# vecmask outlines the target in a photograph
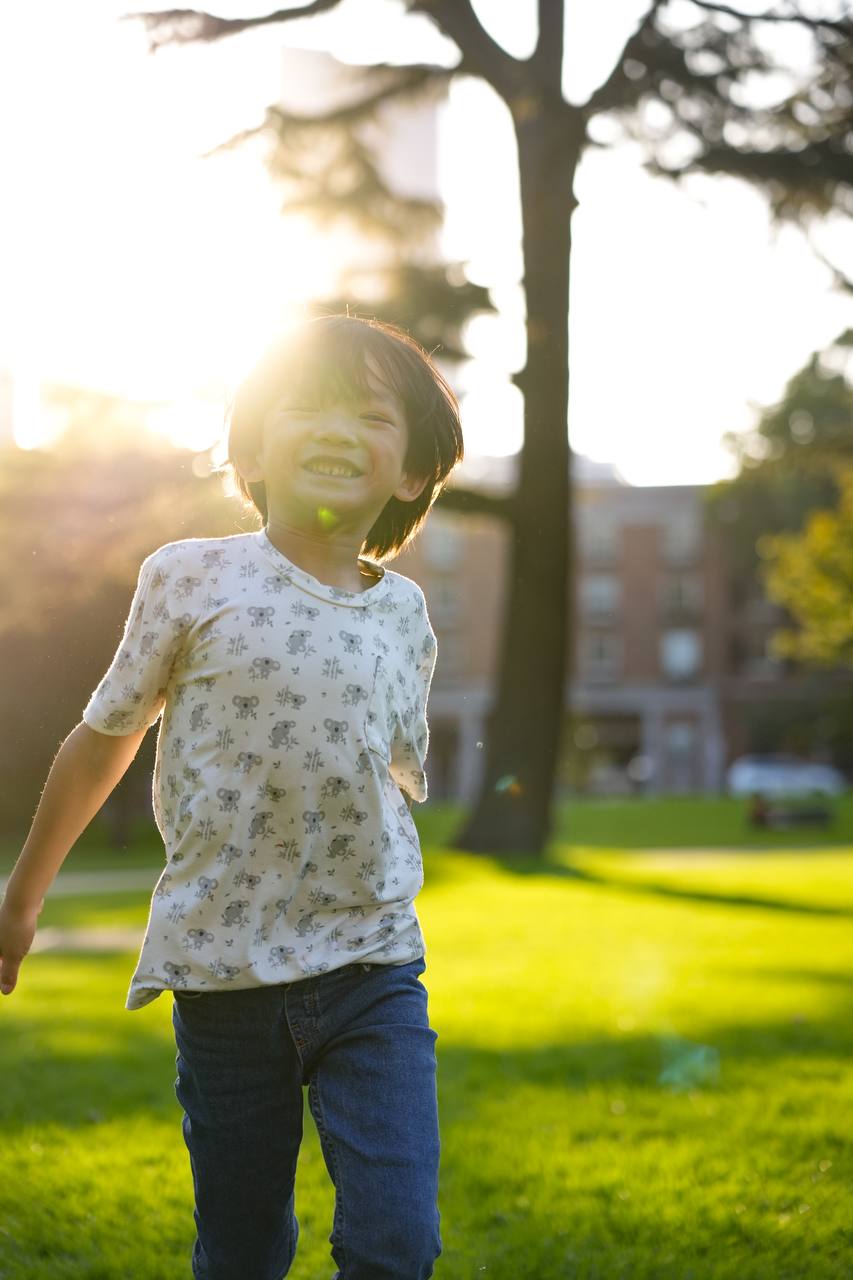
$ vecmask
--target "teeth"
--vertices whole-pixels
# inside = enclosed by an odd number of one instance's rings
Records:
[[[318,464],[316,465],[309,465],[306,469],[312,472],[323,474],[339,476],[353,477],[360,473],[339,467],[335,468],[324,464]]]

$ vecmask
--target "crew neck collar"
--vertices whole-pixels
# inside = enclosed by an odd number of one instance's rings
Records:
[[[385,569],[362,557],[358,560],[370,568],[381,573],[380,579],[359,593],[321,582],[305,570],[293,563],[273,544],[264,528],[252,535],[263,553],[292,583],[313,596],[337,604],[349,607],[364,608],[375,604],[385,598],[390,588],[390,583]]]

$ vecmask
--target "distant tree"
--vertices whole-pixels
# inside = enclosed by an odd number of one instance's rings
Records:
[[[707,517],[722,536],[730,577],[740,594],[761,594],[764,589],[759,541],[766,535],[799,531],[810,512],[835,507],[841,493],[840,477],[853,462],[853,389],[844,374],[833,367],[853,344],[853,330],[846,330],[825,352],[813,354],[802,368],[788,381],[778,402],[763,409],[752,432],[726,434],[724,440],[737,459],[737,475],[709,486],[704,495]]]
[[[54,445],[46,449],[6,449],[0,471],[0,630],[44,637],[46,618],[68,606],[83,608],[108,587],[124,591],[133,584],[142,558],[164,542],[184,537],[239,531],[242,513],[238,505],[227,502],[216,479],[201,481],[194,471],[194,453],[174,448],[146,428],[146,407],[92,391],[53,387],[47,398],[66,413],[67,427]]]
[[[766,535],[759,540],[758,550],[764,561],[764,576],[768,597],[785,607],[797,624],[797,629],[782,629],[772,639],[774,651],[780,656],[793,658],[807,665],[834,668],[840,666],[853,667],[853,470],[852,466],[840,474],[841,498],[837,509],[812,512],[801,534]]]
[[[5,679],[0,684],[0,716],[5,729],[0,741],[0,769],[5,783],[0,793],[0,830],[7,839],[25,833],[50,764],[63,738],[80,718],[85,703],[111,661],[121,635],[141,561],[158,546],[180,538],[241,532],[245,521],[239,506],[225,497],[219,479],[200,480],[193,470],[193,454],[175,449],[146,430],[144,406],[70,388],[51,388],[50,400],[69,414],[69,428],[51,449],[5,449],[0,456],[0,660]],[[147,741],[109,805],[103,818],[118,844],[126,843],[130,818],[150,793],[151,743]]]
[[[677,183],[693,173],[735,175],[766,193],[774,221],[788,221],[807,231],[833,211],[849,212],[853,203],[851,137],[852,22],[849,17],[816,18],[795,2],[783,13],[746,14],[728,5],[691,0],[688,26],[678,24],[683,7],[652,0],[603,83],[580,105],[569,104],[562,95],[565,5],[563,0],[538,0],[538,44],[529,59],[512,58],[482,27],[470,0],[401,0],[406,13],[425,15],[459,48],[460,59],[452,69],[423,65],[365,68],[365,96],[349,113],[447,83],[455,75],[483,79],[509,108],[516,136],[521,199],[528,349],[526,367],[512,378],[524,395],[524,439],[516,492],[505,498],[475,498],[451,486],[438,502],[449,509],[488,508],[507,523],[512,535],[495,705],[487,730],[483,780],[472,813],[451,842],[464,850],[541,852],[551,831],[554,782],[565,713],[565,681],[574,637],[568,618],[573,566],[570,466],[567,426],[569,379],[568,319],[574,185],[578,165],[587,148],[607,146],[601,126],[619,127],[647,148],[649,171]],[[178,9],[140,15],[152,35],[152,49],[167,43],[211,41],[264,25],[273,26],[334,11],[339,0],[317,0],[264,15],[234,18]],[[805,76],[775,65],[753,33],[778,26],[796,27],[811,36],[815,64]],[[754,77],[781,71],[787,86],[773,105],[759,109],[748,104],[748,84]],[[344,203],[375,194],[368,169],[361,184],[356,166],[354,183],[333,188]],[[310,125],[271,109],[272,120],[287,133]],[[318,123],[330,128],[341,116],[333,112]]]
[[[770,637],[769,650],[796,673],[796,689],[778,689],[771,701],[741,707],[740,716],[752,751],[761,752],[784,750],[829,758],[853,776],[853,691],[845,680],[826,682],[829,669],[840,675],[851,663],[846,641],[853,615],[853,563],[851,559],[851,488],[853,473],[853,389],[842,371],[853,335],[848,329],[825,352],[815,353],[787,384],[779,402],[764,409],[754,430],[742,435],[729,434],[726,440],[738,458],[739,474],[710,488],[705,495],[709,518],[721,532],[730,594],[735,603],[765,597],[782,607],[786,618]]]

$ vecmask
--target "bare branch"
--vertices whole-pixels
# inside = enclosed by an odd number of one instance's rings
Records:
[[[457,511],[466,515],[488,515],[511,523],[514,519],[514,494],[506,497],[486,493],[481,491],[454,487],[451,480],[450,484],[442,490],[434,505],[446,511]]]
[[[746,23],[755,22],[767,22],[798,23],[814,29],[824,29],[834,31],[849,38],[853,32],[853,23],[846,19],[837,20],[809,17],[800,12],[793,12],[789,14],[770,13],[760,14],[748,14],[734,9],[729,6],[705,0],[690,0],[698,7],[708,11],[721,13]]]
[[[407,0],[407,12],[426,14],[443,34],[455,42],[462,55],[461,62],[456,66],[455,71],[482,77],[506,102],[516,93],[519,82],[519,72],[525,65],[512,57],[485,31],[478,19],[469,0]]]
[[[209,42],[255,27],[310,17],[333,10],[341,0],[312,0],[302,6],[253,17],[228,19],[192,9],[173,9],[156,12],[145,11],[122,15],[122,20],[141,20],[152,35],[149,44],[149,52],[154,53],[157,49],[170,44]]]

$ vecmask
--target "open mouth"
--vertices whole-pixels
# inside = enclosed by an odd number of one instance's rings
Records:
[[[318,475],[331,478],[358,478],[362,473],[353,470],[345,467],[319,463],[306,465],[302,468],[312,474]]]

